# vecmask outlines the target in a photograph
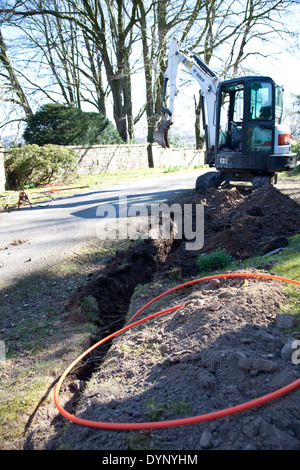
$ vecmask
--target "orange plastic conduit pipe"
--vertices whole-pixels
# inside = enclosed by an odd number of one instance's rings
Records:
[[[67,419],[77,424],[88,427],[112,430],[133,430],[154,429],[183,426],[216,419],[224,417],[253,408],[271,401],[286,394],[300,386],[300,378],[291,383],[271,393],[245,403],[231,407],[201,415],[179,419],[154,422],[126,423],[103,422],[84,419],[75,416],[66,411],[61,405],[59,401],[59,393],[63,382],[70,371],[87,355],[93,350],[108,340],[137,325],[156,317],[183,307],[183,304],[152,314],[142,319],[128,325],[101,340],[83,353],[75,360],[70,365],[64,372],[57,383],[54,393],[54,401],[59,412]],[[205,277],[189,281],[170,289],[152,300],[142,307],[136,314],[131,317],[130,322],[147,307],[162,297],[178,289],[203,281],[216,278],[239,277],[251,277],[273,279],[288,282],[300,286],[300,282],[294,280],[272,275],[257,273],[231,273],[227,274],[222,274]]]

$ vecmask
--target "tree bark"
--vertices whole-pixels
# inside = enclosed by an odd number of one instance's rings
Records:
[[[13,66],[10,61],[7,50],[4,38],[0,29],[0,61],[8,74],[10,81],[12,91],[17,95],[18,99],[18,104],[23,108],[26,118],[27,119],[31,117],[33,113],[26,96],[20,84],[17,76]]]

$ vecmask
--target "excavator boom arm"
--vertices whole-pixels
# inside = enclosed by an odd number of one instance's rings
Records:
[[[177,86],[179,66],[183,64],[199,85],[204,107],[202,111],[204,115],[206,138],[208,149],[214,144],[215,134],[215,112],[216,94],[219,83],[218,77],[194,54],[182,45],[176,38],[172,38],[170,45],[168,59],[168,63],[164,78],[165,78],[163,96],[162,119],[159,123],[156,131],[153,136],[155,142],[165,148],[169,146],[167,135],[170,127],[173,124],[172,119],[174,112],[174,103],[177,91]],[[167,90],[169,86],[168,108],[167,105]]]

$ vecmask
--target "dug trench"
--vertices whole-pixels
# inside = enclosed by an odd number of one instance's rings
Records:
[[[167,285],[175,272],[178,283],[200,274],[196,258],[203,253],[209,253],[219,249],[225,250],[234,260],[242,260],[257,254],[263,255],[288,244],[288,237],[300,232],[300,203],[272,186],[266,186],[245,194],[236,189],[209,189],[202,193],[192,194],[180,203],[183,209],[185,204],[192,205],[194,217],[197,204],[204,204],[204,246],[199,250],[186,251],[185,240],[176,239],[176,224],[173,224],[170,239],[151,238],[140,241],[133,241],[129,249],[117,251],[93,277],[83,286],[79,288],[66,305],[64,315],[68,324],[86,323],[88,314],[93,310],[93,320],[99,328],[102,339],[123,327],[134,293],[138,285],[149,286],[150,295],[142,297],[144,301],[156,292],[151,283]],[[65,441],[70,448],[94,448],[92,444],[79,444],[73,433],[64,436],[63,427],[64,419],[59,415],[52,416],[52,431],[49,433],[49,422],[45,427],[45,412],[32,427],[28,427],[24,449],[58,449]],[[99,357],[97,350],[90,354],[84,364],[76,370],[62,392],[66,394],[64,402],[67,410],[72,413],[77,409],[86,385],[93,374],[100,370],[101,365],[109,355],[113,342],[107,342]],[[269,291],[265,291],[265,310],[271,315],[270,311],[286,300],[284,295],[276,287],[271,296]],[[114,447],[100,439],[99,449],[130,448],[119,446],[113,438]],[[300,445],[300,415],[296,424],[299,428],[294,438],[294,446]],[[226,283],[222,286],[230,292],[234,284]],[[186,289],[183,295],[193,295],[193,289]],[[226,292],[222,297],[226,303]],[[91,344],[96,342],[93,336]],[[194,230],[197,225],[194,219]]]
[[[94,323],[98,326],[103,338],[109,335],[123,327],[133,293],[138,285],[149,283],[153,278],[154,273],[159,273],[167,258],[172,246],[172,240],[155,240],[149,239],[142,242],[133,242],[129,248],[117,251],[113,258],[109,259],[100,272],[84,286],[79,288],[66,307],[70,324],[86,323],[88,312],[94,311]],[[86,380],[99,364],[99,357],[96,352],[94,361],[92,352],[86,365],[76,373],[78,379]],[[110,346],[110,341],[104,347],[103,356]]]

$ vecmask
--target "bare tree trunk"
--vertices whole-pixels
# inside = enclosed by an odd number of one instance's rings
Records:
[[[124,101],[127,119],[128,131],[128,135],[130,140],[134,140],[134,124],[132,104],[132,92],[131,77],[129,59],[127,56],[125,63],[124,86]]]
[[[124,88],[124,78],[127,72],[126,67],[129,63],[129,57],[130,45],[126,45],[125,41],[131,30],[136,20],[134,1],[131,13],[126,16],[129,18],[126,27],[123,23],[124,19],[124,3],[120,0],[116,0],[115,5],[110,1],[106,1],[106,5],[108,10],[108,18],[106,17],[100,1],[96,1],[97,9],[93,10],[88,0],[82,0],[88,20],[93,26],[93,39],[100,51],[106,73],[107,79],[112,93],[113,103],[113,111],[116,127],[124,143],[128,141],[127,109],[130,109],[130,96],[128,92],[126,98],[125,96],[127,83]],[[112,63],[109,43],[109,34],[113,41],[116,57],[116,64]],[[108,36],[106,32],[107,19],[111,28]],[[116,9],[116,15],[113,9],[114,5]],[[127,105],[124,104],[127,98]]]
[[[26,96],[19,82],[18,78],[12,65],[9,58],[5,42],[1,30],[0,31],[0,61],[4,67],[8,75],[10,82],[11,86],[11,90],[16,94],[18,98],[16,102],[23,108],[26,118],[27,119],[31,117],[33,113]]]
[[[153,133],[155,129],[157,121],[157,117],[154,112],[154,97],[152,88],[153,72],[152,68],[153,60],[151,57],[148,43],[148,39],[147,22],[146,13],[143,1],[139,1],[139,6],[141,34],[144,68],[144,72],[146,88],[146,102],[145,104],[147,120],[147,141],[152,144],[153,140]]]
[[[146,101],[145,106],[147,118],[147,141],[153,144],[153,134],[156,129],[157,123],[161,115],[164,80],[164,73],[167,63],[166,43],[168,31],[172,24],[167,24],[167,0],[162,0],[158,2],[153,2],[154,22],[156,28],[151,45],[151,47],[148,42],[149,32],[149,27],[147,23],[147,17],[145,5],[143,0],[138,1],[139,14],[139,20],[141,31],[145,82],[146,88]],[[155,38],[158,38],[156,43]]]

